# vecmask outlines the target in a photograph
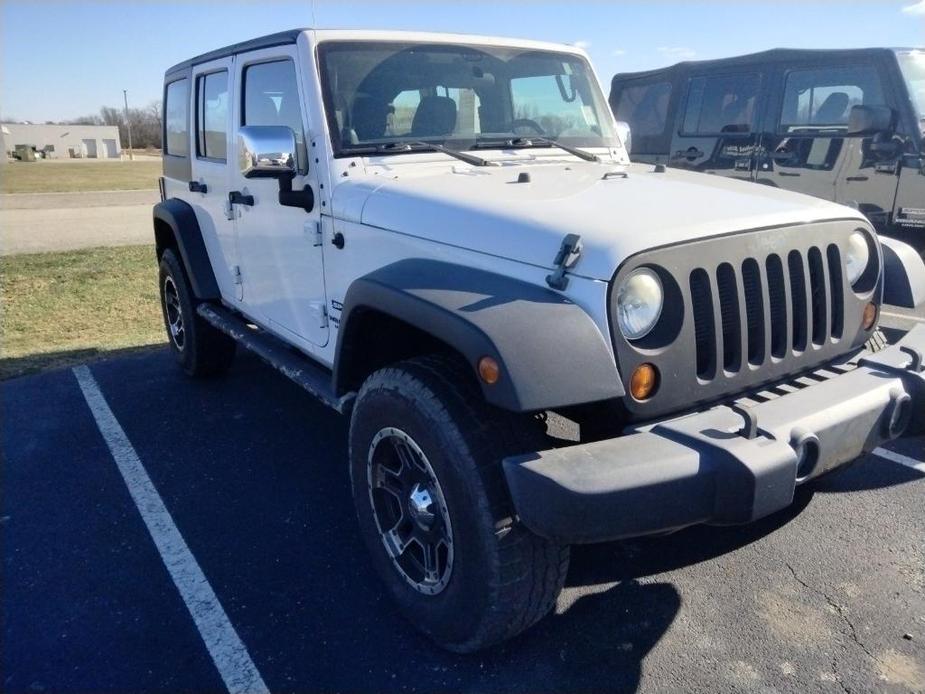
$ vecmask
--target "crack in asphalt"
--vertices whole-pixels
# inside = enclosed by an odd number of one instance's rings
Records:
[[[880,659],[870,651],[866,645],[860,640],[856,627],[842,606],[824,590],[808,583],[800,577],[794,568],[789,562],[784,562],[796,582],[806,589],[821,596],[848,627],[847,635],[874,663],[880,663]],[[846,694],[850,694],[851,690],[843,681],[838,665],[838,657],[833,654],[832,665],[835,677],[837,682]]]

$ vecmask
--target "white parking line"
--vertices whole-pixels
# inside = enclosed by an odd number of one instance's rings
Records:
[[[268,689],[209,583],[174,522],[123,429],[113,414],[89,369],[85,365],[72,369],[87,403],[162,559],[194,621],[213,661],[229,692],[233,694],[269,694]]]
[[[893,462],[907,466],[920,472],[925,473],[925,462],[921,462],[913,458],[879,447],[871,452],[877,456]]]

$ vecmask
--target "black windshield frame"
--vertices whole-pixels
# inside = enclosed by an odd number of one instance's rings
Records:
[[[618,146],[618,140],[609,106],[589,62],[581,54],[547,49],[535,49],[530,47],[486,45],[474,43],[451,43],[420,41],[399,41],[352,39],[323,40],[316,48],[316,59],[321,87],[324,112],[334,157],[341,158],[369,155],[371,147],[377,144],[370,141],[359,141],[354,144],[345,144],[341,124],[338,120],[338,98],[330,84],[328,58],[334,51],[368,50],[372,47],[402,51],[410,49],[426,49],[435,51],[486,53],[507,51],[563,61],[579,66],[585,79],[593,115],[597,120],[600,131],[594,135],[600,142],[580,143],[582,147],[607,148]],[[478,133],[474,136],[461,137],[454,134],[424,138],[410,135],[395,136],[391,141],[397,143],[413,140],[421,140],[461,150],[473,148],[481,138],[488,140],[496,140],[510,134],[503,131]],[[393,151],[378,151],[376,156],[391,156],[420,150],[397,148]]]

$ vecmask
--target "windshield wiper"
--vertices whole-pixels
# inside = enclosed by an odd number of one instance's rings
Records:
[[[561,143],[556,140],[544,137],[518,137],[514,138],[497,141],[483,141],[476,143],[475,148],[484,148],[504,146],[514,148],[529,148],[538,145],[557,147],[569,153],[586,161],[595,162],[600,162],[601,160],[599,156],[593,153]]]
[[[449,155],[474,166],[486,167],[487,166],[500,166],[497,162],[491,161],[481,157],[456,150],[434,143],[430,143],[422,141],[413,141],[406,143],[400,143],[407,145],[409,149],[415,148],[422,149],[428,149]]]
[[[374,145],[351,146],[345,151],[356,154],[397,153],[419,151],[434,151],[446,154],[474,166],[484,167],[489,166],[500,166],[497,162],[491,161],[478,156],[458,151],[439,144],[422,141],[409,141],[405,142],[396,142]]]

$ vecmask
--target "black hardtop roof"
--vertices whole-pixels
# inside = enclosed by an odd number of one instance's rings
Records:
[[[296,43],[298,36],[309,28],[300,28],[275,33],[230,45],[199,55],[170,67],[165,74],[169,76],[172,73],[185,71],[195,65],[230,56],[239,53],[265,48]]]
[[[778,48],[734,57],[697,61],[685,61],[667,67],[645,71],[618,73],[614,76],[613,81],[649,77],[690,68],[703,69],[745,66],[759,63],[780,62],[837,56],[850,58],[869,57],[898,51],[915,50],[910,48],[879,48],[839,49],[802,49]]]

